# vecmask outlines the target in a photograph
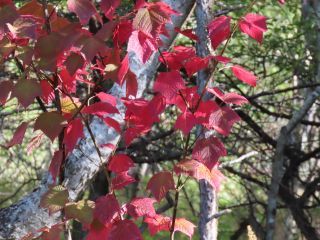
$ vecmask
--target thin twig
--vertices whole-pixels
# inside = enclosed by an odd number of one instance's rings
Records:
[[[178,181],[177,182],[175,195],[174,204],[173,214],[172,218],[172,222],[170,230],[170,239],[173,240],[174,240],[174,235],[175,223],[177,215],[177,211],[179,198],[179,194],[180,190],[183,186],[185,182],[183,184],[181,181],[181,173],[178,177]],[[184,145],[184,150],[182,159],[184,159],[186,156],[188,152],[188,147],[190,140],[190,133],[189,133],[186,139],[185,146]]]
[[[257,151],[254,151],[247,153],[238,158],[235,159],[227,162],[223,162],[223,163],[219,165],[219,168],[224,168],[224,167],[233,165],[237,163],[239,163],[246,159],[258,154],[258,152]]]
[[[224,215],[231,213],[233,211],[230,209],[227,209],[220,211],[211,216],[207,219],[207,222],[209,222],[214,219],[216,219]]]

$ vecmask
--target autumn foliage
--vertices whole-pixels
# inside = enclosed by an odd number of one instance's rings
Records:
[[[9,148],[22,142],[28,126],[41,131],[41,135],[35,135],[30,145],[44,136],[48,137],[52,142],[59,141],[59,146],[52,159],[49,169],[53,183],[51,189],[42,198],[41,206],[49,209],[50,213],[63,210],[65,215],[61,223],[50,227],[45,227],[29,236],[41,234],[43,239],[54,239],[47,236],[57,236],[63,229],[63,223],[71,219],[79,221],[88,232],[87,239],[143,239],[135,220],[142,218],[147,225],[151,236],[160,231],[174,232],[178,230],[191,238],[196,226],[186,219],[157,214],[154,207],[155,203],[163,200],[168,192],[178,192],[187,182],[186,176],[199,180],[203,179],[207,181],[217,190],[223,177],[218,168],[218,159],[228,154],[218,135],[228,136],[233,124],[241,120],[232,107],[249,103],[246,98],[234,92],[226,92],[216,87],[209,87],[219,69],[224,68],[233,73],[236,84],[244,83],[255,87],[257,83],[257,77],[250,71],[223,55],[229,41],[236,31],[240,31],[261,44],[263,40],[263,35],[267,31],[266,18],[256,13],[248,13],[237,21],[228,16],[221,16],[212,20],[206,28],[215,54],[199,58],[194,47],[176,46],[169,50],[162,50],[162,39],[169,35],[165,26],[171,23],[171,17],[180,13],[163,2],[147,2],[139,0],[127,15],[117,15],[117,8],[121,5],[121,0],[102,0],[98,6],[89,0],[67,0],[68,11],[75,14],[78,20],[73,22],[59,15],[52,4],[44,5],[35,0],[26,3],[18,9],[10,0],[0,2],[0,43],[1,61],[14,61],[20,72],[20,78],[17,82],[5,81],[0,82],[0,103],[4,104],[14,97],[24,109],[37,100],[43,112],[34,121],[21,123],[5,147]],[[116,154],[108,162],[104,170],[112,173],[109,185],[109,194],[98,198],[96,202],[85,200],[74,202],[68,201],[68,192],[62,185],[64,164],[69,155],[77,145],[79,139],[84,137],[84,130],[89,128],[89,122],[92,117],[100,118],[105,124],[120,134],[126,146],[130,145],[134,140],[149,132],[154,124],[160,121],[160,115],[171,108],[177,108],[178,115],[173,126],[175,130],[182,132],[185,146],[185,153],[172,169],[166,169],[153,175],[145,187],[152,195],[133,199],[125,203],[118,201],[114,192],[138,181],[130,175],[130,169],[135,165],[133,160],[125,154]],[[156,73],[153,88],[153,97],[136,98],[139,84],[139,80],[130,69],[130,59],[133,52],[142,64],[148,64],[148,60],[154,52],[160,52],[159,61],[163,64],[165,71]],[[126,87],[126,95],[119,99],[105,92],[103,85],[106,81]],[[198,87],[189,79],[204,68],[211,72],[204,89],[199,91]],[[176,32],[190,38],[195,44],[199,39],[192,29],[175,28]],[[90,32],[87,26],[92,17],[102,26],[96,33]],[[93,90],[86,96],[80,96],[76,89],[79,84]],[[190,135],[197,125],[201,133],[194,143],[190,143]],[[125,111],[122,123],[113,118],[124,105]],[[117,146],[105,145],[96,148],[106,147],[116,149]],[[208,131],[213,131],[217,134],[206,137]],[[203,98],[210,94],[212,98]]]

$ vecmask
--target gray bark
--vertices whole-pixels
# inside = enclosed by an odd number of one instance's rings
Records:
[[[200,240],[213,240],[217,239],[218,231],[218,218],[211,218],[218,212],[217,197],[216,192],[208,182],[204,180],[200,180],[200,207],[199,226]],[[197,24],[196,33],[199,39],[196,46],[197,55],[203,57],[210,55],[210,51],[209,47],[210,45],[208,37],[207,26],[213,16],[213,11],[212,9],[214,2],[213,0],[196,0],[196,7],[195,11]],[[198,72],[197,84],[199,87],[199,91],[200,93],[205,86],[205,83],[209,76],[209,69]]]
[[[45,226],[49,227],[59,222],[61,213],[56,213],[50,216],[46,209],[43,209],[39,206],[42,195],[47,191],[50,184],[52,184],[52,179],[49,174],[45,174],[41,183],[34,191],[26,196],[18,202],[6,208],[0,210],[0,239],[19,239],[28,233],[33,232]],[[102,163],[91,140],[87,131],[85,131],[85,138],[80,141],[79,145],[68,158],[65,167],[65,178],[63,185],[67,188],[70,197],[70,201],[74,201],[96,175],[101,167],[107,162],[112,152],[109,148],[100,148],[103,161]],[[138,93],[138,97],[142,96],[147,84],[153,77],[156,71],[158,64],[158,53],[154,53],[146,64],[143,64],[136,58],[134,53],[130,53],[130,68],[137,76],[139,86]],[[117,145],[120,139],[120,135],[111,128],[107,127],[103,122],[96,118],[94,118],[90,125],[96,140],[98,146],[108,143]],[[179,16],[174,16],[172,20],[175,26],[181,26],[187,17],[194,4],[194,0],[166,0],[164,1],[182,14]],[[115,84],[111,90],[110,93],[119,99],[125,94],[125,87],[122,88]],[[121,123],[125,112],[124,106],[118,101],[118,108],[121,114],[115,114],[113,117]],[[175,33],[171,30],[171,37],[165,41],[164,47],[169,47],[175,37]]]

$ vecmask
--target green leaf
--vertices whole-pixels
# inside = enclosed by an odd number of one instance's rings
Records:
[[[88,224],[89,226],[93,220],[93,212],[95,205],[96,204],[92,201],[86,200],[80,200],[82,201],[68,203],[66,204],[65,211],[66,217],[69,219],[75,219],[83,224]]]
[[[49,188],[49,190],[46,194],[42,196],[40,204],[41,207],[49,209],[49,212],[50,214],[58,211],[62,209],[68,201],[69,194],[66,188],[60,185],[59,185],[57,186],[56,186]]]

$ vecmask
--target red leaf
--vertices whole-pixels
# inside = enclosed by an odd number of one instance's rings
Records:
[[[24,136],[28,126],[28,122],[23,122],[16,130],[12,138],[6,145],[7,148],[9,148],[15,145],[20,144],[22,143]]]
[[[34,53],[34,49],[32,47],[28,46],[24,46],[22,47],[21,48],[21,52],[16,55],[18,59],[22,61],[24,67],[25,67],[31,64]]]
[[[123,99],[123,101],[127,109],[126,114],[126,120],[131,124],[137,125],[135,126],[137,127],[151,127],[152,124],[158,120],[158,115],[164,110],[165,106],[164,98],[159,94],[158,94],[149,102],[144,99]]]
[[[199,39],[197,35],[193,33],[193,29],[189,29],[181,30],[181,29],[177,27],[176,26],[175,31],[187,37],[192,40],[196,41],[200,40]]]
[[[0,36],[4,34],[4,33],[8,31],[7,26],[8,23],[13,24],[13,23],[19,16],[19,15],[16,10],[14,6],[14,5],[9,4],[11,5],[5,5],[4,7],[0,8]]]
[[[11,33],[11,36],[15,39],[22,39],[27,38],[36,39],[37,37],[37,23],[33,18],[25,16],[26,17],[21,17],[15,20],[12,25],[8,23],[7,26]]]
[[[98,220],[94,219],[90,226],[90,227],[87,237],[86,235],[86,240],[94,240],[103,239],[107,239],[112,225],[110,224],[109,223],[106,227],[103,223],[102,225]]]
[[[138,9],[144,7],[146,3],[145,0],[137,0],[135,5],[134,9]]]
[[[33,150],[34,149],[38,147],[41,143],[42,139],[44,135],[45,134],[41,133],[37,135],[30,140],[27,146],[27,154],[30,155]]]
[[[57,175],[58,177],[60,172],[60,167],[62,163],[63,159],[63,151],[60,150],[55,152],[52,159],[50,163],[49,170],[50,173],[53,179],[54,183],[56,182]]]
[[[158,119],[158,115],[162,113],[165,109],[166,106],[165,101],[165,100],[162,95],[158,94],[159,95],[155,95],[151,101],[149,103],[146,109],[144,109],[144,115],[154,115],[152,116],[153,120],[151,121],[155,121]]]
[[[125,77],[127,74],[129,70],[129,56],[127,53],[126,55],[122,61],[118,72],[118,83],[121,87],[124,82],[125,78]]]
[[[151,191],[154,196],[157,200],[157,201],[161,201],[161,199],[165,197],[166,193],[171,189],[173,190],[175,189],[175,185],[173,177],[171,173],[166,171],[162,172],[160,172],[152,176],[147,185],[147,189]]]
[[[138,84],[137,80],[136,75],[129,70],[126,76],[126,95],[127,97],[131,96],[135,97],[137,93],[138,89]]]
[[[17,46],[15,44],[11,43],[11,40],[7,37],[0,37],[0,61],[6,60],[9,55],[15,50]],[[1,32],[0,35],[1,36]]]
[[[209,62],[209,58],[191,57],[193,58],[189,58],[184,64],[184,66],[186,70],[189,77],[190,77],[195,73],[203,69],[208,67]]]
[[[33,79],[27,80],[29,79],[20,79],[14,87],[12,92],[12,96],[17,98],[19,102],[22,106],[26,108],[27,107],[34,101],[35,97],[40,96],[41,94],[41,88],[39,84]]]
[[[195,116],[190,112],[191,111],[186,110],[178,117],[174,126],[175,129],[177,129],[181,130],[184,134],[185,135],[187,135],[191,130],[197,123]]]
[[[130,157],[124,154],[118,154],[114,156],[113,156],[110,161],[108,165],[108,170],[114,172],[118,173],[123,172],[130,170],[128,169],[134,166],[134,163]]]
[[[135,30],[139,30],[142,31],[150,36],[154,39],[158,39],[160,33],[166,35],[165,28],[164,29],[165,24],[170,23],[171,23],[171,17],[173,14],[177,14],[177,12],[173,10],[170,6],[163,2],[156,2],[154,3],[146,3],[147,8],[140,8],[137,13],[133,21],[133,26]]]
[[[139,115],[141,119],[141,115],[146,107],[147,107],[148,103],[148,101],[144,99],[133,99],[123,98],[122,100],[127,109],[126,113],[126,117],[130,117],[133,115],[137,115],[137,118]]]
[[[198,161],[189,159],[187,159],[181,161],[174,166],[174,170],[176,174],[185,174],[189,176],[193,177],[198,180],[206,179],[214,188],[214,185],[211,172],[210,171],[205,165]]]
[[[86,24],[93,15],[97,14],[96,8],[90,0],[68,0],[67,3],[68,8],[70,12],[75,12],[76,14],[79,18],[82,25]]]
[[[107,45],[100,39],[94,36],[89,36],[91,37],[85,36],[87,37],[84,37],[77,42],[78,46],[82,48],[81,51],[85,56],[87,62],[91,62],[95,55],[96,55],[99,53],[103,53],[107,51],[109,49],[105,46]]]
[[[166,102],[169,104],[174,102],[176,95],[178,95],[179,91],[180,90],[185,88],[184,82],[179,72],[177,71],[173,71],[169,72],[159,72],[158,76],[154,85],[154,91],[160,93],[166,98]]]
[[[78,118],[73,120],[72,120],[65,129],[64,132],[64,137],[63,141],[66,147],[67,152],[71,152],[74,148],[79,138],[82,138],[84,135],[83,130],[83,126],[82,122],[80,118]]]
[[[0,84],[0,90],[1,88],[0,95],[0,103],[1,105],[6,103],[6,101],[9,95],[13,88],[13,83],[10,81],[1,81]]]
[[[116,148],[117,147],[113,144],[111,143],[107,143],[100,146],[102,147],[106,147],[112,149],[110,150],[115,150]]]
[[[264,16],[252,13],[248,13],[239,23],[239,27],[241,31],[257,41],[261,44],[263,40],[263,33],[267,31],[266,18]]]
[[[232,60],[230,58],[219,55],[217,56],[212,57],[219,62],[224,63],[222,64],[226,64],[230,62]]]
[[[234,65],[236,66],[232,66],[232,70],[234,75],[240,80],[254,87],[255,86],[256,86],[257,77],[252,73],[246,70],[240,66],[238,65]]]
[[[143,64],[144,63],[149,59],[149,58],[152,54],[154,52],[157,50],[157,44],[153,38],[141,31],[133,31],[129,39],[128,44],[127,51],[130,52],[134,52]]]
[[[120,4],[121,0],[102,0],[100,4],[101,8],[105,15],[108,19],[112,20],[113,15],[116,9]]]
[[[36,120],[34,126],[34,130],[40,130],[53,141],[60,133],[66,124],[66,122],[62,115],[57,112],[43,112]]]
[[[136,198],[126,205],[127,209],[129,215],[136,219],[140,217],[145,216],[151,217],[156,215],[156,213],[153,205],[156,201],[155,199],[151,198]]]
[[[116,97],[113,96],[113,95],[105,93],[106,92],[100,92],[97,94],[96,95],[100,100],[100,101],[109,103],[110,104],[114,107],[116,107],[117,101]]]
[[[77,53],[72,52],[67,58],[64,64],[66,65],[66,68],[70,75],[73,76],[76,72],[77,70],[82,68],[84,65],[84,60],[82,56]]]
[[[225,136],[229,134],[233,124],[241,120],[237,113],[233,111],[230,107],[226,106],[224,106],[210,115],[208,123],[207,122],[206,127],[215,129],[216,131]]]
[[[110,21],[106,23],[105,23],[94,36],[103,41],[106,41],[110,39],[115,33],[114,33],[116,30],[116,22],[114,21]],[[130,30],[129,35],[130,37],[131,32]]]
[[[0,8],[1,8],[7,5],[13,5],[13,4],[12,0],[1,0],[0,3]]]
[[[151,236],[155,235],[157,232],[162,231],[170,231],[171,223],[171,218],[166,216],[158,215],[154,215],[156,216],[149,217],[145,217],[144,222],[148,224],[148,228]]]
[[[241,105],[248,103],[248,100],[244,97],[236,93],[225,93],[222,100],[226,103],[232,104]]]
[[[190,109],[195,109],[200,98],[200,97],[197,91],[199,89],[195,86],[193,87],[189,87],[182,89],[179,91],[179,95],[176,96],[175,101],[172,102],[183,112]]]
[[[140,136],[150,131],[151,127],[152,126],[145,127],[147,126],[135,126],[127,129],[124,134],[124,139],[126,146],[130,145],[133,140],[139,136]]]
[[[109,114],[115,113],[119,113],[117,109],[118,108],[116,108],[110,104],[106,102],[98,102],[88,106],[84,107],[82,111],[82,113],[89,114],[98,115],[96,116],[104,117],[104,115]]]
[[[213,94],[223,101],[224,102],[228,104],[232,104],[241,105],[249,102],[248,101],[245,97],[244,97],[236,93],[223,93],[219,88],[215,87],[213,88],[207,88],[207,91]]]
[[[110,231],[108,238],[108,240],[141,240],[143,239],[139,229],[131,220],[126,219],[124,220],[117,221],[115,224],[114,223]]]
[[[175,46],[173,52],[162,52],[162,56],[159,56],[159,60],[169,68],[172,70],[178,70],[183,67],[183,63],[188,59],[192,57],[195,57],[196,55],[195,51],[193,47]]]
[[[218,110],[219,108],[218,104],[216,102],[208,100],[209,101],[201,101],[197,110],[194,114],[194,115],[196,118],[198,123],[201,124],[205,125],[208,121],[211,113]]]
[[[113,35],[113,40],[115,45],[119,47],[120,47],[125,43],[127,42],[132,32],[132,21],[128,20],[123,20],[121,21],[120,21],[114,30]]]
[[[42,19],[43,19],[44,15],[43,10],[43,6],[36,0],[31,0],[24,4],[18,11],[20,15],[31,15],[37,18]],[[56,18],[56,14],[54,6],[52,4],[48,4],[48,11],[51,15],[51,18],[49,19],[54,19]]]
[[[145,217],[144,222],[148,224],[148,228],[151,236],[154,236],[157,232],[162,231],[170,231],[172,221],[170,217],[160,215],[156,215],[152,217]],[[174,231],[179,231],[187,235],[191,240],[193,233],[194,235],[194,229],[196,226],[190,222],[182,218],[177,218],[175,221],[175,227]]]
[[[121,172],[117,173],[115,178],[112,179],[112,189],[117,190],[121,189],[130,184],[137,181],[131,176],[127,174],[129,173],[126,170],[125,172]]]
[[[206,138],[198,139],[193,149],[192,156],[195,159],[201,162],[207,166],[210,170],[217,164],[218,160],[221,156],[226,156],[227,153],[225,148],[222,142],[217,138],[213,136]]]
[[[125,117],[126,123],[128,127],[125,132],[124,138],[126,145],[130,144],[133,139],[138,136],[144,134],[150,130],[154,122],[156,122],[159,120],[158,115],[164,110],[165,106],[165,102],[163,97],[159,93],[149,102],[143,99],[124,99],[122,100],[125,105],[127,109]]]
[[[42,233],[40,237],[40,239],[45,240],[55,240],[60,239],[62,233],[64,228],[62,223],[58,223],[50,227],[51,228],[46,227],[42,228]]]
[[[60,55],[62,55],[65,48],[68,47],[68,43],[66,42],[64,37],[59,33],[55,32],[52,32],[51,34],[44,36],[40,37],[37,41],[35,45],[35,56],[39,58],[40,58],[39,65],[41,69],[50,71],[54,71],[56,70],[57,60]]]
[[[67,91],[71,93],[75,93],[76,91],[76,78],[69,74],[69,72],[65,69],[63,69],[58,75],[60,76],[63,86]]]
[[[52,87],[48,82],[49,81],[43,80],[39,82],[41,83],[40,84],[42,92],[41,98],[44,102],[48,104],[50,102],[54,99],[54,91]]]
[[[175,221],[175,226],[174,231],[179,231],[185,234],[191,239],[194,233],[194,229],[196,226],[192,223],[183,218],[177,218]]]
[[[120,211],[120,207],[118,202],[116,198],[113,194],[108,194],[108,195],[100,197],[96,200],[96,202],[94,212],[94,218],[98,219],[100,222],[106,226],[112,222],[118,215]]]
[[[231,18],[229,17],[224,16],[220,16],[208,24],[209,38],[210,36],[212,46],[215,50],[221,43],[229,38],[231,33],[230,28],[230,22]]]
[[[119,123],[115,120],[113,118],[107,117],[103,119],[105,123],[109,126],[113,128],[119,133],[121,133],[121,127]]]

